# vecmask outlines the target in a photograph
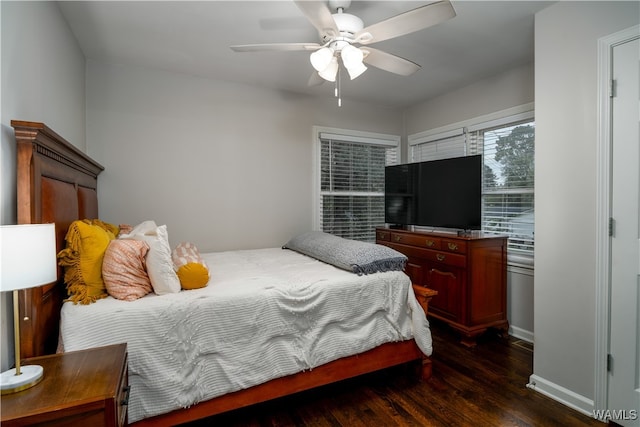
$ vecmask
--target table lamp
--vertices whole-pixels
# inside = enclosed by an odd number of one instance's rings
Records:
[[[24,390],[37,384],[43,378],[43,367],[35,365],[20,366],[20,346],[18,298],[18,291],[54,282],[57,278],[55,224],[26,224],[17,225],[0,226],[0,292],[13,291],[14,330],[15,348],[15,368],[1,373],[0,378],[0,384],[1,394],[8,394]]]

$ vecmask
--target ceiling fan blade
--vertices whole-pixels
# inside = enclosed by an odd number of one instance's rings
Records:
[[[380,69],[393,73],[405,76],[409,76],[419,70],[421,66],[413,62],[392,54],[376,49],[367,46],[360,49],[365,53],[365,56],[363,62]]]
[[[311,87],[312,86],[318,86],[324,83],[326,80],[321,77],[317,72],[313,72],[315,73],[312,73],[308,80],[308,81],[307,85]]]
[[[322,39],[339,36],[339,30],[332,15],[330,10],[325,2],[321,1],[295,0],[294,2],[314,27],[318,30],[319,34]]]
[[[355,34],[354,38],[357,43],[364,44],[374,43],[408,34],[434,25],[452,18],[456,16],[456,12],[451,4],[448,0],[441,0],[406,12],[364,28]]]
[[[240,45],[230,46],[231,49],[236,52],[247,52],[270,51],[313,51],[318,49],[322,46],[317,43],[275,43],[271,44],[258,44]]]

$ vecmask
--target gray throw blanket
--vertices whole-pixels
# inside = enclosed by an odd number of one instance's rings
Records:
[[[284,245],[282,249],[290,249],[295,251],[360,275],[397,270],[402,271],[407,260],[406,256],[399,252],[386,246],[347,239],[319,231],[310,231],[294,237]]]

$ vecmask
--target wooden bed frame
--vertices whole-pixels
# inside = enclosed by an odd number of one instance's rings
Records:
[[[42,123],[13,120],[11,124],[14,129],[17,143],[17,207],[19,224],[38,223],[56,223],[57,252],[64,248],[64,238],[70,224],[77,219],[98,217],[97,177],[104,168]],[[218,397],[194,406],[136,422],[135,426],[154,425],[173,425],[198,419],[309,389],[392,366],[413,362],[424,380],[431,376],[431,361],[421,353],[414,340],[385,344],[364,353],[340,359],[311,370],[273,380],[263,384]],[[26,358],[55,353],[58,344],[60,311],[66,292],[61,269],[58,269],[58,281],[38,288],[29,289],[20,293],[21,345],[21,356]],[[416,295],[426,312],[429,301],[435,292],[421,288],[416,290]]]

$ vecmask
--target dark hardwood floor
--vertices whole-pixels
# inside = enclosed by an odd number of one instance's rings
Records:
[[[433,377],[428,381],[418,381],[408,367],[397,367],[346,381],[187,424],[190,427],[213,426],[434,426],[593,426],[602,427],[606,425],[550,399],[526,387],[533,363],[532,345],[514,338],[501,338],[489,332],[479,339],[479,343],[473,350],[462,346],[449,328],[432,321],[432,333],[434,342]]]

